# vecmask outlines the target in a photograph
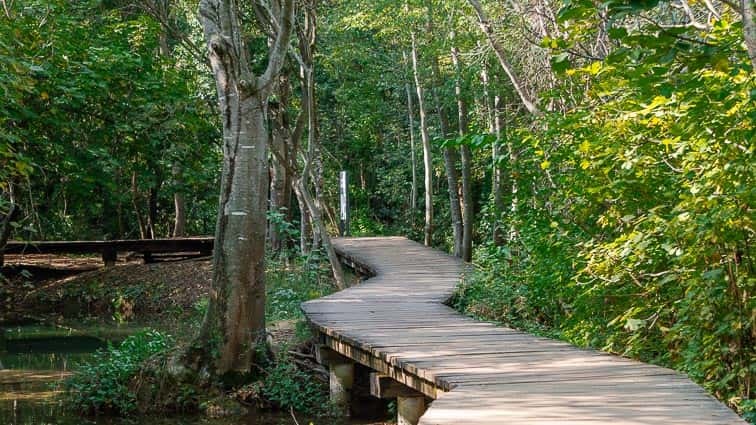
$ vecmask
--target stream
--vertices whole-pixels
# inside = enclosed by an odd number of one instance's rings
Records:
[[[107,346],[107,340],[98,337],[77,335],[62,335],[59,329],[31,326],[7,328],[6,351],[0,351],[0,425],[68,425],[91,424],[128,425],[134,424],[165,425],[293,425],[297,423],[288,412],[256,412],[248,415],[213,419],[198,415],[190,416],[111,418],[84,418],[66,411],[59,398],[60,392],[57,384],[70,373],[74,365],[91,359],[95,351]],[[321,423],[298,417],[298,423],[304,425]],[[23,335],[21,339],[13,337]],[[349,422],[355,424],[365,422]]]

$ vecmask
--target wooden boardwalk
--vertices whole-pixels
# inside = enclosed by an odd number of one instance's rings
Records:
[[[672,370],[590,350],[579,349],[565,343],[474,320],[459,314],[445,305],[458,283],[465,266],[460,260],[403,238],[352,238],[334,240],[337,251],[343,259],[370,271],[375,276],[361,284],[335,294],[303,304],[304,313],[321,335],[321,343],[341,355],[360,363],[434,399],[418,423],[428,425],[470,425],[643,424],[746,424],[741,418],[683,375]]]

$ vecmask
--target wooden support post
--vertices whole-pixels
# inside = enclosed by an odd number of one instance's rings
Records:
[[[143,260],[144,264],[148,264],[153,263],[155,262],[152,252],[146,251],[143,254]]]
[[[107,249],[102,252],[102,258],[105,265],[105,267],[111,267],[115,265],[117,258],[117,250]]]
[[[425,397],[421,396],[407,397],[399,396],[397,399],[397,425],[417,425],[421,416],[422,416],[426,409],[425,402]]]

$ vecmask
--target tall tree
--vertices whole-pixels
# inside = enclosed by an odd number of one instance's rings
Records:
[[[459,153],[456,147],[448,145],[443,150],[443,156],[446,173],[449,199],[449,211],[452,229],[453,247],[453,255],[459,257],[463,256],[463,222],[459,186],[459,174],[457,167],[459,160]],[[430,55],[431,71],[431,84],[429,89],[439,119],[441,138],[446,139],[451,137],[451,133],[448,115],[442,99],[441,89],[443,84],[439,61],[435,51],[431,51]],[[430,37],[434,37],[434,11],[432,2],[427,2],[427,23],[426,32]]]
[[[192,368],[209,367],[219,374],[251,371],[260,346],[265,343],[265,248],[266,214],[268,199],[268,134],[265,121],[265,104],[284,64],[293,28],[294,0],[282,0],[279,7],[271,8],[278,22],[276,37],[269,49],[267,65],[263,74],[258,76],[252,70],[240,12],[236,0],[201,0],[199,13],[204,32],[217,89],[223,126],[223,165],[213,261],[213,287],[207,312],[197,339],[186,360]]]
[[[407,109],[410,144],[411,179],[410,206],[411,216],[410,214],[411,223],[414,227],[415,214],[414,214],[417,203],[417,195],[418,191],[417,182],[417,171],[415,146],[414,113],[413,99],[411,87],[412,84],[407,77],[405,81],[405,85]],[[404,64],[409,68],[406,51],[403,51]]]
[[[432,243],[433,227],[433,201],[432,196],[433,192],[432,179],[432,163],[430,137],[429,137],[424,97],[424,93],[419,71],[417,45],[415,33],[414,30],[411,34],[411,46],[412,66],[417,95],[420,120],[420,126],[423,149],[424,175],[425,201],[425,211],[424,244],[430,247]]]
[[[463,211],[463,218],[462,257],[464,261],[470,262],[472,258],[472,247],[474,216],[474,206],[472,184],[472,152],[469,144],[463,144],[460,148],[461,152],[462,166],[462,191],[464,204]],[[467,104],[463,96],[462,79],[462,73],[459,58],[459,52],[456,46],[452,45],[451,52],[452,61],[455,73],[455,93],[458,109],[458,118],[459,136],[463,137],[467,134],[468,120]],[[452,43],[454,42],[454,33],[452,30],[451,35]]]

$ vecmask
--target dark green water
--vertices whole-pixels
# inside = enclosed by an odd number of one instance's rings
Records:
[[[288,413],[266,412],[216,419],[197,416],[185,417],[136,417],[123,419],[103,418],[84,418],[66,411],[60,401],[57,383],[77,364],[91,359],[94,351],[107,345],[105,340],[89,336],[73,335],[61,335],[61,330],[35,327],[9,329],[10,338],[6,343],[6,351],[0,351],[0,425],[66,425],[95,424],[130,425],[134,424],[155,425],[292,425],[296,423]],[[296,418],[301,425],[308,425],[312,423],[307,418]],[[22,334],[24,339],[14,339]]]

